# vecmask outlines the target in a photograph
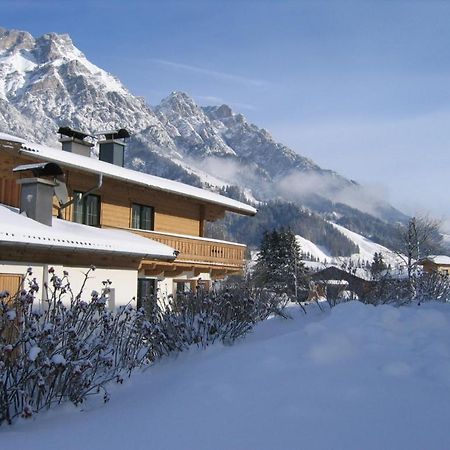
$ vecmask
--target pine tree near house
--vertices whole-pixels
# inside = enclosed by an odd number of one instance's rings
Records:
[[[293,298],[298,298],[298,288],[302,286],[306,285],[306,269],[301,259],[301,250],[294,233],[289,229],[282,228],[278,230],[266,231],[263,236],[255,270],[255,278],[256,284],[273,290],[279,293],[285,293]]]

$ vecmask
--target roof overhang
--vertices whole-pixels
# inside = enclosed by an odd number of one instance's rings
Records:
[[[42,224],[19,213],[17,209],[0,204],[0,256],[2,260],[7,250],[11,257],[11,249],[15,249],[18,254],[25,249],[43,256],[44,259],[51,260],[55,252],[74,255],[106,255],[111,258],[119,257],[126,258],[131,258],[141,261],[145,259],[153,259],[165,261],[173,261],[177,254],[174,248],[146,237],[139,236],[128,231],[111,229],[98,228],[67,221],[53,217],[51,226]]]
[[[0,133],[0,141],[6,142],[6,146],[26,156],[48,162],[56,163],[66,167],[96,174],[101,174],[105,177],[115,179],[176,195],[192,199],[204,204],[218,205],[228,211],[249,216],[254,216],[258,210],[252,206],[207,190],[171,180],[117,166],[106,162],[80,155],[33,143],[17,137]]]

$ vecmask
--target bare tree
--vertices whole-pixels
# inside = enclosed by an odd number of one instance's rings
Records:
[[[411,282],[417,270],[420,259],[438,249],[442,238],[440,232],[440,222],[427,216],[411,217],[406,226],[402,225],[398,227],[397,238],[397,244],[394,250],[395,254],[403,261],[406,267],[409,282]]]

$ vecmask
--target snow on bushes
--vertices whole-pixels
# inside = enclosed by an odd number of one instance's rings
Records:
[[[5,292],[0,300],[0,422],[11,423],[17,416],[28,417],[39,411],[65,401],[80,405],[89,395],[102,393],[106,402],[109,398],[107,384],[114,380],[121,383],[124,375],[130,374],[133,369],[153,362],[165,355],[185,350],[192,344],[204,347],[216,341],[231,343],[249,331],[255,323],[266,318],[273,313],[280,313],[280,298],[274,294],[263,290],[235,287],[215,292],[203,292],[181,295],[176,300],[168,298],[164,310],[156,306],[147,316],[143,309],[137,310],[128,305],[113,312],[105,308],[110,281],[105,281],[100,292],[93,291],[88,301],[83,291],[84,283],[80,292],[74,296],[67,272],[60,278],[50,269],[51,278],[48,286],[44,286],[48,298],[42,310],[35,305],[36,294],[39,288],[30,268],[22,289],[12,298]]]
[[[366,303],[377,304],[393,304],[399,306],[414,303],[421,303],[431,301],[450,302],[450,275],[439,272],[419,272],[410,276],[410,279],[404,278],[394,278],[388,273],[377,282],[366,297],[362,301]]]

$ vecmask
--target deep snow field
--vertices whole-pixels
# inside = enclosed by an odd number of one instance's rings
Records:
[[[163,361],[141,373],[136,373],[124,386],[112,386],[112,399],[105,405],[98,399],[92,399],[81,410],[69,405],[39,415],[35,419],[0,428],[0,448],[39,450],[103,449],[192,450],[248,449],[262,450],[307,449],[397,449],[450,450],[450,304],[434,304],[397,308],[386,306],[373,307],[350,301],[322,314],[316,306],[311,306],[306,317],[296,306],[288,309],[294,320],[275,318],[261,324],[244,340],[230,347],[216,345],[204,351],[194,350]]]

